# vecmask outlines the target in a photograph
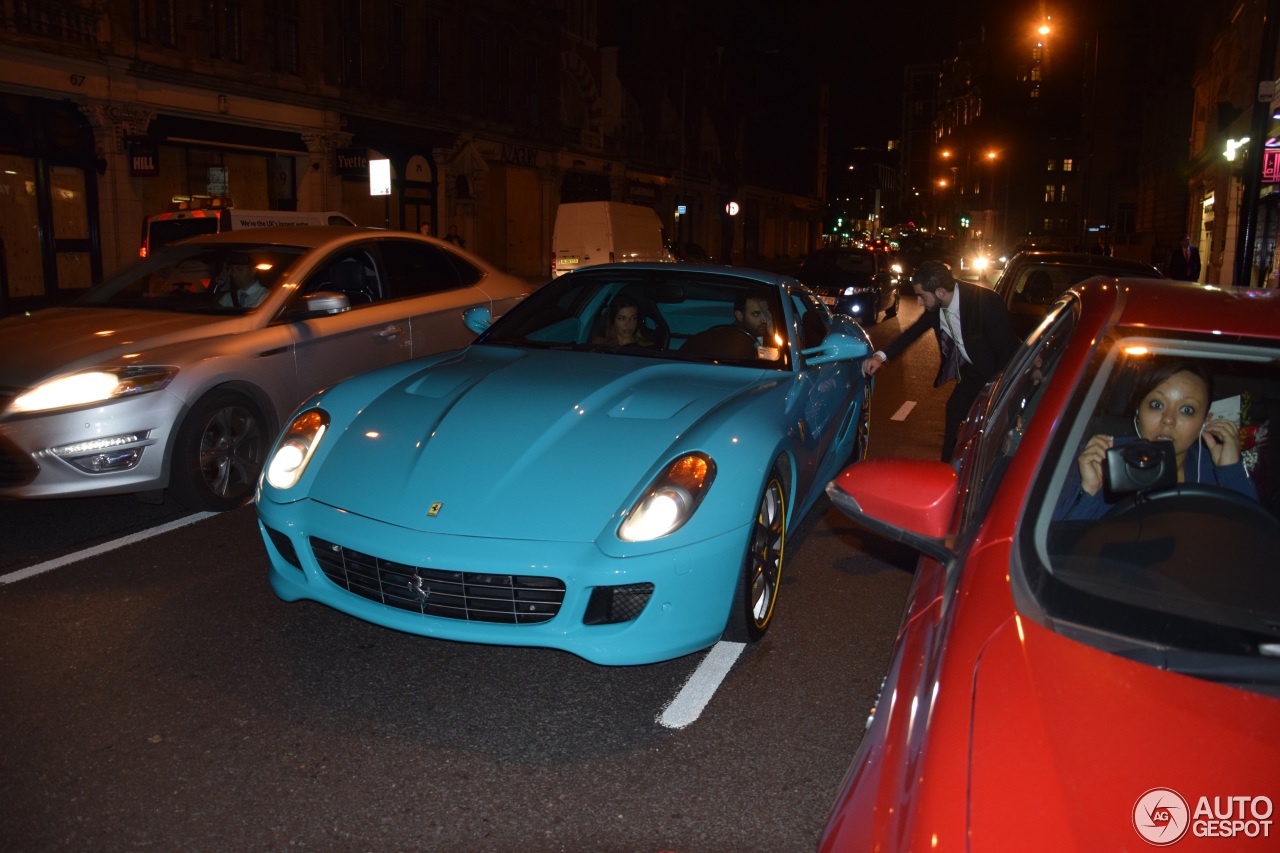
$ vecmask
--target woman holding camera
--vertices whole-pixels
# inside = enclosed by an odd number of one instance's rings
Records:
[[[1134,419],[1136,438],[1095,435],[1084,446],[1054,514],[1056,520],[1092,519],[1101,517],[1110,508],[1103,497],[1103,474],[1108,450],[1138,439],[1172,442],[1179,483],[1200,483],[1231,489],[1257,500],[1257,493],[1242,463],[1238,427],[1229,420],[1208,418],[1213,388],[1212,375],[1198,362],[1178,360],[1158,366],[1148,374],[1137,392]]]

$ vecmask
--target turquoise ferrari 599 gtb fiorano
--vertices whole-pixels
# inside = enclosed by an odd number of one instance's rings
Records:
[[[274,591],[284,600],[311,599],[371,623],[439,639],[561,649],[600,664],[643,664],[693,653],[720,640],[753,641],[763,636],[773,618],[788,536],[837,472],[866,453],[870,386],[859,370],[871,342],[852,318],[831,313],[803,284],[784,276],[727,267],[633,263],[592,267],[558,278],[486,328],[469,347],[357,376],[314,396],[301,407],[278,440],[262,478],[257,505]]]

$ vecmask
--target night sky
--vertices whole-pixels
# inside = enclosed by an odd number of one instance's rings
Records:
[[[819,0],[711,0],[722,4],[725,31],[736,41],[764,50],[778,50],[817,63],[832,82],[832,154],[853,146],[883,147],[888,140],[900,137],[903,73],[907,65],[938,62],[953,54],[960,39],[978,34],[983,0],[960,3],[922,2],[908,3],[889,1],[876,4]],[[1039,4],[1032,0],[1025,5],[1034,10]]]

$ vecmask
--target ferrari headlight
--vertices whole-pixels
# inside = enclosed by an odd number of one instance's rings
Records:
[[[286,430],[266,466],[266,480],[272,487],[283,490],[293,487],[300,479],[326,431],[329,421],[328,413],[320,409],[310,409],[295,417]]]
[[[130,366],[87,371],[58,377],[40,384],[15,398],[9,411],[13,413],[31,413],[101,403],[124,397],[164,389],[177,374],[179,369],[175,366]]]
[[[617,532],[621,540],[635,542],[653,540],[674,532],[690,519],[715,477],[715,465],[709,457],[701,453],[691,453],[677,459],[658,476],[640,499],[631,509]]]

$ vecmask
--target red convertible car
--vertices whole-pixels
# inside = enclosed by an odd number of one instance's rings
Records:
[[[921,553],[885,683],[821,838],[821,851],[916,850],[1139,850],[1176,844],[1178,850],[1280,850],[1280,469],[1280,457],[1266,433],[1280,415],[1280,292],[1224,289],[1164,281],[1096,278],[1065,293],[968,415],[954,465],[916,460],[871,460],[849,467],[827,487],[834,504],[863,526],[911,545]]]

